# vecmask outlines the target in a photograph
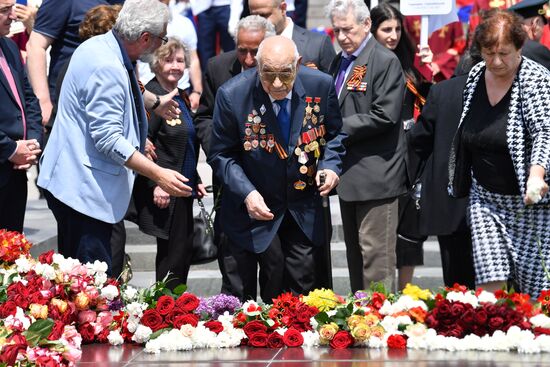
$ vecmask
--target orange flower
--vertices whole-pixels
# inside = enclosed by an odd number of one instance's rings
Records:
[[[409,310],[410,316],[418,322],[420,323],[424,323],[427,315],[427,312],[423,309],[420,307],[415,307]]]

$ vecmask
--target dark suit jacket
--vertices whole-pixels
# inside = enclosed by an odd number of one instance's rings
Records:
[[[263,89],[255,69],[245,71],[226,83],[218,90],[215,105],[209,161],[216,176],[225,185],[221,208],[223,230],[235,245],[257,253],[264,251],[270,244],[277,232],[285,212],[289,211],[304,233],[314,244],[319,246],[325,243],[321,200],[315,185],[308,185],[302,190],[295,189],[294,185],[301,180],[308,182],[308,177],[299,172],[300,165],[294,152],[299,136],[309,128],[302,126],[307,97],[320,97],[318,117],[323,116],[327,143],[317,165],[318,169],[331,169],[339,175],[341,170],[341,159],[345,152],[342,142],[345,136],[340,132],[342,124],[333,82],[329,75],[307,68],[300,68],[292,91],[290,141],[288,145],[281,144],[288,155],[288,159],[281,159],[274,149],[271,153],[260,147],[246,151],[242,144],[248,137],[245,132],[248,117],[255,109],[265,125],[265,135],[273,134],[276,141],[282,143],[283,139],[269,96]],[[256,221],[249,217],[244,201],[248,194],[257,189],[274,215],[274,219],[270,221]],[[313,166],[311,178],[315,173],[315,161],[313,153],[309,153],[308,166]]]
[[[427,101],[417,122],[408,133],[409,147],[423,159],[427,161],[421,180],[422,184],[422,195],[420,201],[420,233],[427,235],[445,235],[450,234],[465,226],[466,209],[468,202],[468,198],[458,199],[450,197],[447,191],[449,154],[453,139],[459,123],[462,111],[462,97],[467,75],[463,75],[436,84],[432,86],[428,95]]]
[[[158,158],[156,162],[161,167],[175,170],[181,172],[183,165],[186,152],[189,148],[188,143],[188,136],[187,125],[184,119],[183,112],[179,117],[182,123],[174,126],[169,125],[166,121],[155,114],[151,114],[151,118],[149,120],[148,137],[157,149],[155,151]],[[138,175],[136,179],[133,194],[136,209],[138,216],[138,223],[142,231],[150,235],[165,239],[168,239],[170,228],[173,222],[172,217],[174,214],[175,202],[177,198],[171,197],[169,206],[165,209],[161,209],[156,206],[153,201],[153,191],[157,184],[145,176]],[[158,95],[164,95],[168,93],[158,82],[155,77],[144,87],[148,90]],[[199,145],[195,145],[195,157],[198,157]]]
[[[405,88],[403,72],[399,61],[393,52],[382,46],[372,36],[351,67],[366,65],[367,69],[362,81],[366,83],[366,92],[348,90],[346,84],[354,72],[350,72],[343,85],[339,100],[343,121],[343,130],[348,136],[346,143],[346,155],[344,159],[344,170],[337,191],[343,201],[361,201],[391,198],[403,194],[406,190],[405,152],[404,133],[400,118]],[[341,58],[340,53],[331,65],[330,73],[336,78]]]
[[[197,135],[204,151],[208,156],[212,129],[212,118],[216,93],[219,88],[227,81],[241,72],[242,67],[237,58],[236,50],[232,50],[221,54],[210,59],[203,75],[203,91],[198,109],[195,115],[194,122]]]
[[[537,62],[545,67],[550,71],[550,51],[547,47],[536,41],[528,39],[524,44],[522,50],[522,55],[532,60]]]
[[[301,62],[304,64],[311,62],[315,64],[319,70],[328,73],[332,61],[336,54],[332,43],[329,37],[320,33],[309,31],[294,24],[292,39],[295,43],[298,51],[302,58]]]
[[[22,120],[22,113],[19,107],[3,72],[0,72],[0,188],[6,184],[14,171],[13,165],[8,159],[15,150],[17,140],[23,139],[24,135],[24,128]],[[22,103],[26,119],[26,139],[37,139],[42,145],[42,137],[41,112],[38,101],[31,88],[17,45],[11,40],[5,37],[0,37],[0,47],[5,56],[15,81],[19,96]]]

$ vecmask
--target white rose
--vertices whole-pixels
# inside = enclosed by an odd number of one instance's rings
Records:
[[[137,289],[131,286],[127,286],[127,287],[124,292],[124,298],[127,300],[133,300],[135,296],[136,296],[138,292]]]
[[[152,330],[148,327],[140,324],[137,328],[133,336],[132,335],[132,340],[139,344],[145,343],[149,338],[152,333]]]
[[[31,262],[29,260],[26,256],[21,255],[15,262],[17,270],[20,273],[26,273],[30,271],[32,266]]]

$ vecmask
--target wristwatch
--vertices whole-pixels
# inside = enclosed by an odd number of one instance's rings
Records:
[[[155,110],[160,104],[160,99],[159,95],[156,95],[156,100],[153,105],[152,104],[151,110]]]

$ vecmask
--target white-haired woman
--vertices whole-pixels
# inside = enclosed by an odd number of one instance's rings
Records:
[[[149,121],[149,138],[156,148],[157,164],[163,167],[180,171],[188,180],[187,185],[193,188],[193,195],[189,197],[172,197],[154,182],[144,176],[138,176],[134,193],[134,198],[138,215],[138,222],[140,230],[157,238],[156,279],[161,281],[169,271],[171,275],[168,285],[173,288],[181,283],[186,283],[190,265],[192,245],[193,223],[192,209],[194,197],[201,197],[207,194],[196,171],[199,147],[191,115],[188,96],[182,89],[173,99],[178,102],[181,113],[177,118],[168,120],[153,115]],[[158,95],[165,95],[177,87],[178,83],[189,63],[189,53],[187,47],[176,39],[172,38],[154,52],[151,69],[156,75],[144,88]]]

